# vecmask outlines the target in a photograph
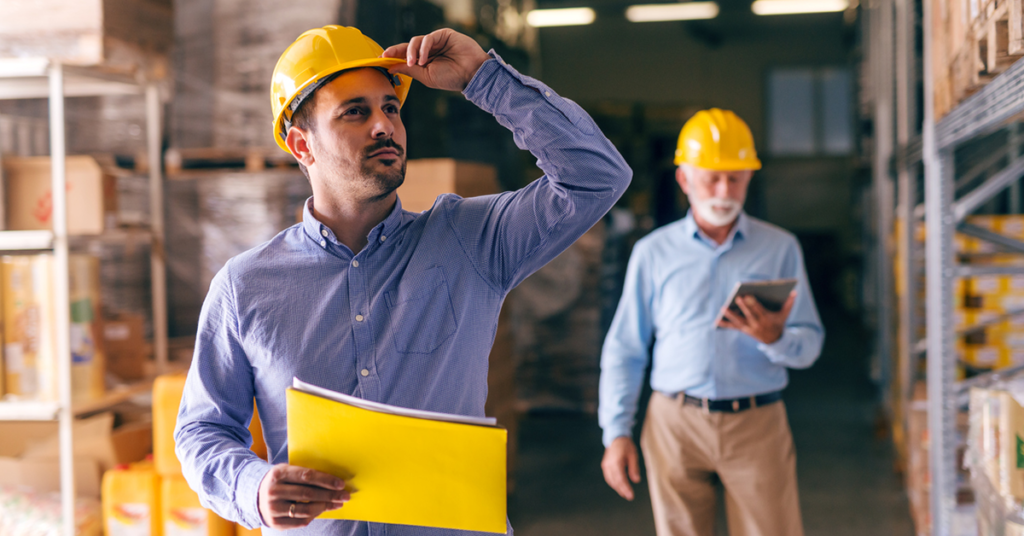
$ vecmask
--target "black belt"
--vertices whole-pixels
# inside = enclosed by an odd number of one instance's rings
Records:
[[[782,391],[777,391],[759,395],[734,399],[726,399],[712,400],[705,398],[700,398],[691,396],[684,393],[668,394],[665,395],[673,399],[678,399],[679,395],[683,397],[683,404],[699,407],[708,411],[736,413],[744,411],[751,408],[763,406],[777,402],[782,399]]]

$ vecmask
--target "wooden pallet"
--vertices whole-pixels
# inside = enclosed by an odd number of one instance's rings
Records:
[[[293,156],[276,147],[241,147],[239,148],[173,148],[166,150],[164,158],[164,166],[168,175],[175,175],[194,170],[229,169],[235,169],[240,171],[255,172],[262,171],[268,168],[282,168],[297,167],[297,162]]]
[[[962,101],[973,94],[1024,56],[1024,0],[950,0],[944,3],[937,3],[933,22],[933,67],[937,77],[934,83],[936,116],[941,117]]]

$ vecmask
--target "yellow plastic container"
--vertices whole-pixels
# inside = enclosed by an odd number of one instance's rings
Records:
[[[163,526],[163,536],[236,536],[236,525],[222,518],[201,506],[198,495],[189,488],[183,477],[174,477],[162,476],[160,489],[161,499],[160,514]]]
[[[159,479],[151,464],[135,464],[131,466],[115,468],[104,473],[102,484],[102,506],[105,536],[158,536],[162,534],[159,519]]]
[[[180,476],[182,469],[174,451],[174,444],[173,433],[186,379],[185,374],[159,376],[155,381],[153,389],[153,444],[154,464],[157,473],[162,476]]]
[[[248,529],[240,525],[236,525],[236,536],[262,536],[261,528],[252,529]]]

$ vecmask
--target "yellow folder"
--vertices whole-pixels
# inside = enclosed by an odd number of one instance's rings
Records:
[[[401,408],[363,402],[353,405],[358,400],[310,386],[303,387],[297,379],[295,386],[286,392],[289,463],[329,473],[346,480],[346,488],[353,490],[352,499],[341,508],[321,514],[320,518],[352,520],[499,533],[506,533],[506,452],[507,430],[496,426],[443,420],[444,415],[413,412],[403,413]]]

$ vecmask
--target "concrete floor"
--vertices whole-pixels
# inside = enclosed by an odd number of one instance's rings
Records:
[[[859,328],[859,321],[834,312],[821,311],[828,335],[822,357],[812,369],[794,372],[785,396],[798,454],[798,475],[806,536],[845,536],[862,535],[913,536],[907,500],[899,477],[893,471],[893,453],[889,439],[878,439],[875,428],[876,394],[868,376],[867,352],[870,336]],[[642,483],[633,502],[622,500],[604,484],[599,465],[603,449],[594,416],[565,413],[529,415],[522,422],[516,492],[509,499],[509,516],[518,536],[550,536],[655,535],[646,484]],[[722,521],[717,528],[719,536],[728,534]]]

